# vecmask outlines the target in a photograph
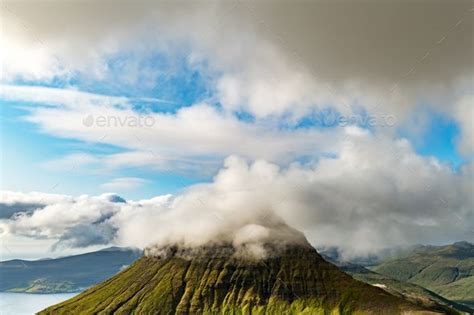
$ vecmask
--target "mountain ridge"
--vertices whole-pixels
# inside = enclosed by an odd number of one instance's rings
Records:
[[[464,241],[448,245],[438,246],[419,246],[404,254],[387,260],[378,265],[370,269],[376,272],[388,276],[397,280],[416,284],[426,288],[450,300],[470,306],[472,309],[474,306],[474,244]]]
[[[440,295],[425,288],[412,283],[400,281],[381,274],[377,273],[362,266],[349,263],[338,263],[334,263],[343,271],[349,274],[355,279],[381,288],[394,295],[402,297],[416,304],[437,309],[441,311],[448,312],[452,309],[470,314],[474,312],[474,310],[463,304],[457,303],[447,299]]]
[[[0,291],[7,292],[42,293],[57,293],[78,292],[108,278],[118,272],[123,267],[132,263],[142,255],[142,251],[137,249],[125,248],[109,248],[93,252],[51,259],[29,260],[14,259],[0,262]]]

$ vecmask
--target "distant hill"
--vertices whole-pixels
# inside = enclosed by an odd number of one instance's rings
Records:
[[[160,249],[161,256],[151,255],[142,257],[131,266],[113,277],[67,301],[50,307],[38,314],[292,314],[439,314],[388,293],[382,289],[355,280],[332,264],[325,261],[309,244],[278,247],[268,244],[265,248],[272,256],[261,259],[250,259],[237,255],[232,245],[223,245],[193,249],[174,247]]]
[[[409,251],[381,263],[370,269],[376,272],[404,282],[408,282],[416,284],[428,289],[450,300],[467,305],[474,309],[474,244],[467,242],[458,242],[451,245],[441,246],[419,246]]]
[[[381,288],[394,295],[402,297],[418,305],[421,305],[430,308],[449,313],[451,309],[470,314],[474,313],[474,309],[473,309],[466,305],[454,302],[445,298],[442,296],[420,286],[412,283],[397,280],[385,275],[379,274],[362,266],[350,263],[338,263],[337,265],[340,269],[349,274],[355,279]]]
[[[54,259],[46,259],[33,261],[23,260],[12,260],[0,262],[0,291],[35,293],[54,293],[77,292],[96,284],[112,276],[132,263],[142,255],[141,250],[133,249],[113,247],[94,252]]]

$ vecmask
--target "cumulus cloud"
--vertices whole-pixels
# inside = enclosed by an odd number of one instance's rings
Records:
[[[7,219],[17,215],[30,214],[34,212],[35,210],[43,208],[47,205],[58,202],[65,199],[69,199],[71,198],[63,195],[53,195],[45,194],[37,192],[32,192],[28,194],[24,194],[20,192],[13,192],[8,191],[0,193],[0,219]]]
[[[229,242],[238,247],[244,245],[255,257],[262,254],[260,244],[274,240],[298,240],[299,234],[291,231],[286,224],[303,232],[315,247],[338,247],[346,258],[373,253],[388,247],[422,243],[443,243],[458,240],[473,240],[474,202],[472,195],[472,164],[467,164],[457,173],[436,159],[417,155],[406,140],[401,139],[394,142],[388,137],[380,137],[369,132],[353,127],[347,130],[347,140],[338,156],[325,157],[312,164],[306,165],[295,163],[285,168],[263,160],[250,163],[237,156],[227,158],[224,166],[211,182],[191,186],[182,194],[175,196],[160,196],[150,200],[116,202],[106,195],[95,197],[84,196],[57,201],[34,212],[2,220],[1,228],[4,233],[57,239],[61,245],[81,246],[111,242],[121,245],[143,247],[154,245],[165,246],[180,244],[191,247],[220,242]]]
[[[228,158],[225,168],[217,175],[213,184],[201,186],[190,190],[176,211],[169,215],[178,215],[180,209],[194,209],[185,212],[188,219],[194,216],[191,228],[181,223],[175,226],[170,223],[163,224],[169,227],[157,241],[178,236],[193,244],[210,234],[212,239],[222,239],[218,236],[221,229],[212,233],[215,224],[224,231],[236,231],[250,222],[265,226],[265,213],[276,214],[290,224],[305,232],[310,241],[316,246],[338,246],[346,256],[374,252],[385,247],[415,243],[443,242],[459,239],[472,239],[473,201],[469,193],[472,178],[467,174],[453,174],[449,167],[440,164],[435,159],[421,158],[415,154],[407,141],[403,140],[393,144],[386,139],[377,140],[368,134],[360,133],[355,145],[349,141],[338,158],[321,159],[314,167],[308,168],[296,165],[282,170],[276,165],[261,160],[249,165],[239,158]],[[181,222],[180,218],[170,222]]]
[[[52,239],[57,240],[59,244],[65,243],[70,246],[83,247],[111,242],[114,236],[110,229],[105,222],[120,210],[120,205],[124,203],[123,199],[111,194],[105,194],[95,197],[85,195],[76,197],[61,195],[38,193],[22,193],[5,191],[1,193],[11,206],[24,203],[24,200],[38,200],[44,205],[30,212],[20,211],[8,219],[1,220],[0,227],[2,234],[7,234],[28,237],[34,239]],[[89,233],[79,233],[85,230]]]

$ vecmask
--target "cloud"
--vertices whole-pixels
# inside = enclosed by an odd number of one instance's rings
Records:
[[[171,156],[167,156],[161,153],[150,150],[148,151],[128,151],[111,154],[93,154],[88,152],[74,153],[68,154],[58,158],[44,162],[42,165],[45,169],[56,171],[67,171],[80,169],[82,173],[105,174],[109,174],[122,168],[143,168],[150,169],[154,171],[160,171],[185,174],[191,176],[205,176],[210,177],[218,170],[222,162],[215,158],[210,157],[198,158],[190,158],[186,156],[181,157],[176,155]]]
[[[458,144],[460,152],[468,156],[474,154],[474,124],[473,120],[474,114],[474,95],[470,94],[463,97],[455,104],[454,109],[454,115],[460,124],[461,128],[461,137]]]
[[[235,115],[224,112],[206,103],[200,103],[189,107],[179,108],[174,114],[149,112],[141,113],[131,110],[127,100],[87,94],[77,91],[64,90],[66,96],[60,97],[62,89],[40,88],[24,86],[15,88],[15,93],[9,94],[9,86],[4,92],[10,100],[25,101],[31,100],[36,91],[40,90],[41,102],[35,107],[28,107],[27,120],[40,126],[42,131],[56,136],[78,139],[86,142],[105,143],[127,149],[131,151],[106,157],[102,160],[113,166],[127,162],[133,165],[151,165],[158,168],[177,167],[184,170],[194,170],[201,167],[209,173],[210,168],[214,171],[217,164],[227,155],[236,154],[253,159],[260,158],[281,162],[288,162],[299,156],[334,150],[338,138],[343,137],[340,128],[329,130],[281,128],[278,124],[269,122],[246,122],[238,119]],[[66,158],[76,160],[81,156],[81,162],[91,162],[94,158],[83,153]],[[131,124],[132,121],[149,121],[148,125]],[[57,106],[46,106],[51,103],[58,104]],[[84,123],[90,117],[92,121]],[[30,91],[31,87],[35,92]]]
[[[40,209],[45,206],[44,204],[36,203],[27,203],[17,202],[11,205],[2,203],[0,201],[0,219],[6,219],[10,218],[18,213],[24,213],[28,214],[33,212],[37,209]]]
[[[295,6],[282,1],[273,2],[257,1],[190,3],[160,3],[123,1],[119,4],[107,1],[99,3],[81,2],[31,4],[8,1],[3,4],[2,16],[5,21],[5,45],[17,48],[23,54],[6,53],[6,77],[18,75],[39,78],[69,76],[79,72],[94,78],[110,78],[112,70],[107,61],[116,54],[131,54],[137,59],[129,60],[129,69],[137,67],[148,77],[148,71],[139,62],[152,51],[171,56],[182,47],[190,47],[187,61],[199,70],[205,70],[201,63],[210,61],[208,71],[224,106],[230,108],[244,108],[259,117],[290,112],[304,112],[309,107],[327,105],[327,101],[344,110],[343,102],[375,106],[380,105],[384,111],[397,114],[413,107],[420,96],[434,102],[442,95],[441,104],[451,99],[460,80],[473,77],[471,4],[469,0],[450,1],[435,0],[428,3],[416,3],[385,1],[375,4],[362,1],[351,3],[302,2]],[[30,60],[41,67],[28,67],[24,60]],[[98,12],[108,12],[107,17],[98,16]]]
[[[227,158],[224,165],[212,182],[193,185],[180,195],[159,196],[149,200],[114,202],[106,195],[95,197],[83,196],[53,203],[32,213],[1,220],[2,233],[59,240],[65,246],[83,246],[87,244],[104,244],[108,242],[125,246],[147,247],[153,245],[164,246],[177,243],[192,247],[218,241],[234,242],[236,246],[243,244],[253,244],[249,249],[254,255],[259,255],[259,242],[297,237],[283,222],[303,232],[315,247],[338,247],[346,258],[374,253],[384,248],[422,243],[444,243],[460,240],[473,240],[474,220],[472,190],[473,175],[472,164],[467,164],[458,172],[430,157],[419,157],[405,139],[392,140],[386,136],[379,136],[355,127],[347,129],[347,139],[338,155],[319,159],[312,164],[294,163],[284,168],[264,160],[249,162],[237,156]]]
[[[79,168],[84,167],[89,167],[99,162],[99,158],[91,154],[87,153],[73,153],[63,157],[45,162],[41,165],[46,169],[58,171],[68,171]]]
[[[39,203],[38,194],[9,193],[7,215],[0,221],[1,233],[56,240],[63,246],[114,243],[137,246],[178,242],[195,246],[217,238],[239,243],[243,234],[252,230],[256,239],[265,238],[282,220],[303,231],[315,246],[338,246],[346,256],[371,253],[387,246],[418,243],[434,243],[473,238],[472,163],[467,163],[456,173],[435,158],[418,156],[406,139],[395,138],[393,129],[376,128],[373,132],[356,128],[293,128],[303,116],[327,107],[348,115],[360,107],[372,114],[389,113],[408,123],[421,104],[456,119],[462,132],[457,148],[468,157],[472,152],[472,94],[473,56],[471,6],[469,1],[417,3],[383,1],[375,5],[368,2],[341,3],[303,2],[295,6],[284,2],[177,3],[119,2],[84,3],[80,2],[40,3],[5,2],[1,7],[6,32],[2,40],[4,69],[3,82],[43,82],[81,77],[95,84],[109,82],[119,86],[133,86],[144,81],[156,88],[161,86],[154,72],[164,69],[148,69],[143,61],[154,55],[183,56],[187,65],[201,74],[213,93],[207,100],[168,112],[136,111],[133,99],[84,92],[77,89],[3,85],[1,99],[38,105],[27,107],[27,120],[39,126],[41,131],[55,136],[112,145],[126,151],[107,155],[65,156],[59,166],[79,163],[82,167],[117,168],[126,165],[212,174],[227,156],[224,166],[210,183],[192,186],[180,196],[162,196],[150,200],[115,202],[108,197],[44,195]],[[126,71],[118,71],[110,66],[111,59],[128,56]],[[139,127],[130,123],[147,118],[152,124]],[[33,204],[46,206],[32,210],[24,206]],[[248,121],[237,117],[241,113],[251,116]],[[167,68],[176,70],[172,62]]]
[[[115,178],[106,183],[102,184],[101,188],[105,190],[113,191],[118,190],[116,191],[121,191],[138,188],[144,185],[149,182],[146,180],[141,178],[131,177],[125,177],[121,178]]]
[[[207,102],[178,110],[176,115],[153,114],[154,126],[143,132],[124,126],[122,134],[108,128],[84,128],[83,120],[88,117],[143,117],[129,108],[132,100],[121,97],[94,96],[78,91],[54,89],[8,87],[4,97],[46,103],[62,100],[60,108],[42,108],[32,111],[30,121],[40,125],[44,131],[58,136],[97,141],[107,135],[105,142],[140,151],[161,148],[158,156],[183,158],[218,155],[222,158],[231,154],[274,161],[291,160],[285,151],[308,153],[300,142],[316,139],[317,135],[268,131],[269,121],[292,125],[313,111],[331,107],[347,115],[360,106],[375,115],[394,114],[400,122],[411,117],[420,104],[426,104],[456,119],[464,132],[469,132],[472,121],[466,113],[466,107],[456,104],[469,95],[473,75],[471,2],[462,0],[448,2],[435,0],[427,4],[383,1],[375,5],[362,1],[350,3],[303,2],[293,7],[284,2],[215,2],[178,4],[122,1],[118,4],[110,2],[92,3],[75,2],[30,4],[5,1],[2,14],[5,19],[5,46],[16,47],[29,57],[14,53],[6,55],[6,83],[20,77],[32,77],[36,80],[62,78],[78,75],[88,77],[95,82],[113,82],[113,86],[121,86],[122,73],[135,73],[127,81],[128,86],[139,86],[144,81],[161,90],[160,76],[164,69],[148,69],[146,59],[157,55],[172,56],[166,66],[175,71],[173,56],[185,56],[184,61],[206,80],[213,94]],[[135,71],[118,71],[109,65],[112,59],[127,56],[126,66]],[[243,123],[234,119],[232,115],[241,110],[256,118],[255,123]],[[469,156],[469,135],[462,135],[460,151]],[[262,150],[260,143],[271,143],[271,139],[281,139],[281,145],[271,144],[272,150]],[[25,66],[24,59],[43,65],[41,69]],[[178,154],[183,147],[193,154],[182,156]],[[326,146],[324,139],[318,139],[313,146]],[[109,12],[107,17],[97,17],[98,12]],[[217,103],[223,108],[219,111],[210,105]],[[142,73],[145,80],[134,78]],[[235,138],[243,139],[235,146]],[[158,139],[151,142],[150,135]]]
[[[38,193],[24,193],[3,191],[2,195],[11,206],[22,204],[27,200],[40,200],[44,206],[29,212],[22,211],[7,219],[0,220],[0,230],[3,235],[10,235],[26,237],[33,239],[50,239],[55,240],[61,245],[81,247],[102,244],[113,241],[113,228],[106,223],[120,208],[124,200],[110,193],[95,197],[85,195],[74,197],[62,195]],[[79,233],[87,229],[89,233]]]
[[[104,106],[108,107],[113,106],[125,106],[129,105],[127,97],[117,97],[97,94],[79,91],[76,89],[62,89],[39,86],[27,86],[1,85],[0,93],[1,99],[15,101],[19,100],[31,103],[42,103],[51,106],[60,106],[68,108],[73,108],[77,106]]]
[[[110,168],[131,167],[148,167],[154,170],[178,173],[184,173],[189,175],[198,174],[206,176],[212,176],[219,167],[221,162],[212,157],[196,158],[189,158],[186,154],[185,150],[179,154],[175,154],[171,156],[151,150],[147,151],[132,151],[119,153],[106,156],[103,157],[102,161],[105,166]]]
[[[53,245],[52,249],[56,250],[60,248],[83,248],[88,247],[94,245],[107,245],[113,242],[117,229],[109,224],[105,223],[95,223],[91,224],[82,224],[76,225],[68,229],[60,236],[58,241]]]
[[[157,219],[164,228],[154,234],[157,241],[178,240],[185,243],[194,244],[208,240],[225,239],[220,233],[231,237],[249,223],[266,226],[265,220],[277,215],[293,226],[305,232],[312,244],[319,247],[334,246],[339,247],[346,257],[374,252],[386,247],[419,243],[439,243],[462,239],[472,239],[473,214],[472,210],[473,200],[468,191],[472,187],[470,174],[453,174],[448,166],[444,166],[434,159],[418,157],[405,139],[391,144],[388,139],[375,139],[372,135],[361,133],[355,144],[348,142],[339,157],[322,159],[311,168],[295,165],[287,169],[281,169],[276,165],[263,161],[258,161],[250,165],[238,158],[229,158],[224,169],[216,176],[214,183],[191,188],[172,212]]]
[[[22,212],[22,208],[26,212],[34,209],[36,205],[38,209],[46,205],[58,202],[64,200],[71,200],[73,198],[65,195],[53,194],[46,194],[38,192],[31,192],[27,194],[19,192],[7,191],[3,191],[0,195],[0,205],[6,209],[14,210],[16,209],[20,210],[17,212]]]

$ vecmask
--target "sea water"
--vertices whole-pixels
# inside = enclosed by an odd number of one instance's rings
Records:
[[[72,297],[79,293],[48,294],[38,294],[16,293],[10,293],[0,292],[0,315],[31,315],[46,308],[47,307],[59,303]]]

